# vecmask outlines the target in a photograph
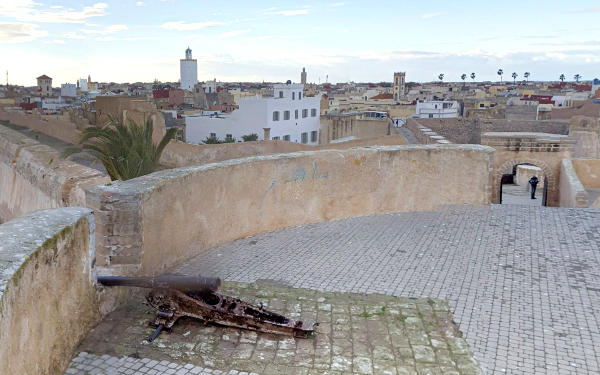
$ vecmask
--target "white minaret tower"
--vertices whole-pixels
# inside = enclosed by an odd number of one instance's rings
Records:
[[[180,59],[180,88],[186,90],[192,91],[194,87],[198,82],[197,77],[197,60],[192,58],[192,50],[188,47],[185,52],[185,59]]]
[[[307,82],[307,74],[305,70],[305,68],[303,68],[301,74],[301,82],[302,84],[306,84]]]

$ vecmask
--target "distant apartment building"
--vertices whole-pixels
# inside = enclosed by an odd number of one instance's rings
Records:
[[[393,89],[393,100],[397,102],[405,95],[405,72],[395,72],[394,74]]]
[[[78,82],[79,90],[82,92],[88,92],[88,83],[87,79],[79,79]]]
[[[320,104],[321,96],[307,97],[303,95],[304,84],[274,84],[273,91],[273,97],[256,97],[250,98],[240,97],[239,102],[239,109],[235,109],[230,113],[223,113],[219,111],[204,111],[204,115],[186,117],[186,142],[195,144],[203,142],[206,138],[215,137],[222,139],[234,139],[241,142],[243,135],[257,134],[259,140],[280,140],[315,145],[319,143],[318,135],[320,123]]]
[[[72,84],[66,83],[68,84],[61,84],[61,91],[60,93],[61,97],[76,97],[77,95],[77,88],[76,84]]]
[[[454,118],[459,117],[459,111],[460,109],[457,101],[417,101],[415,111],[415,116],[418,118]]]
[[[52,78],[47,76],[48,75],[44,75],[37,77],[37,91],[40,96],[44,97],[48,97],[52,95]]]
[[[180,88],[185,90],[192,91],[194,86],[197,82],[197,60],[192,58],[192,50],[188,47],[185,52],[185,59],[180,59]]]

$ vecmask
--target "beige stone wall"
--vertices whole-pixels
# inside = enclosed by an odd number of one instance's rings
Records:
[[[334,140],[353,136],[359,139],[377,138],[389,134],[390,119],[381,120],[356,118],[356,116],[345,116],[327,115],[320,118],[320,137],[319,144],[324,145]]]
[[[579,179],[585,188],[600,188],[600,159],[587,159],[575,158],[571,160],[574,168]]]
[[[95,276],[93,272],[94,251],[93,218],[91,211],[83,208],[72,207],[53,210],[40,211],[0,225],[0,325],[0,374],[62,375],[66,368],[80,340],[99,322],[101,317],[99,300],[94,287]]]
[[[535,175],[539,180],[537,187],[537,191],[542,191],[544,184],[544,175],[542,169],[538,167],[529,165],[518,165],[516,169],[515,184],[523,187],[529,191],[529,180]]]
[[[60,153],[45,145],[40,144],[20,133],[0,125],[0,223],[30,212],[40,209],[79,205],[85,205],[85,189],[98,184],[110,182],[109,178],[98,171],[61,158]]]
[[[579,158],[600,158],[600,119],[583,116],[575,116],[571,118],[569,126],[569,135],[577,142],[573,151],[573,156]]]
[[[329,144],[320,146],[313,146],[302,144],[277,140],[250,142],[242,142],[213,145],[195,145],[182,142],[171,141],[164,151],[161,157],[161,164],[173,168],[188,166],[199,165],[246,157],[302,151],[309,151],[329,149],[346,149],[352,147],[357,147],[377,145],[381,146],[390,145],[402,145],[407,144],[406,140],[400,135],[391,135],[382,137],[356,140],[340,143]]]
[[[4,111],[0,106],[0,120],[5,120],[17,125],[27,127],[53,137],[61,140],[65,142],[74,144],[78,142],[80,138],[80,132],[77,128],[76,124],[70,121],[69,114],[61,115],[50,115],[26,114],[22,112],[12,111]]]
[[[570,159],[563,159],[561,165],[559,184],[559,207],[580,207],[584,208],[589,206],[589,199],[584,187],[580,181]]]
[[[94,187],[88,190],[88,207],[94,208],[97,221],[97,264],[108,273],[156,273],[201,253],[210,247],[258,233],[296,225],[371,214],[431,209],[444,204],[489,204],[493,149],[477,145],[432,145],[428,146],[378,146],[340,150],[327,150],[263,156],[161,171],[132,180]],[[464,178],[466,170],[470,178]]]

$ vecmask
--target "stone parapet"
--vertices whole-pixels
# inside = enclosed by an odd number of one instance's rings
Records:
[[[95,254],[94,218],[90,210],[77,207],[38,211],[0,225],[0,343],[0,374],[62,374],[69,362],[78,343],[101,319],[101,308],[94,284],[96,278],[94,270]]]
[[[553,152],[566,151],[572,151],[575,145],[576,141],[565,135],[561,135],[546,133],[514,132],[487,132],[482,134],[481,139],[481,144],[509,151]]]
[[[562,159],[559,183],[559,206],[564,207],[580,207],[582,208],[589,207],[590,201],[589,203],[588,195],[576,172],[570,159]]]
[[[9,220],[29,212],[41,209],[69,206],[85,205],[85,188],[110,181],[108,177],[98,171],[64,159],[59,152],[7,127],[0,125],[0,183],[0,222]]]

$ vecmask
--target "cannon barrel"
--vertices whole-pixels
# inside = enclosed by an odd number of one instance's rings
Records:
[[[182,291],[201,291],[206,290],[215,291],[220,287],[221,283],[220,278],[216,278],[199,276],[192,276],[172,274],[165,274],[152,277],[133,277],[111,276],[98,276],[98,282],[106,286],[126,286],[156,289],[174,289]]]

